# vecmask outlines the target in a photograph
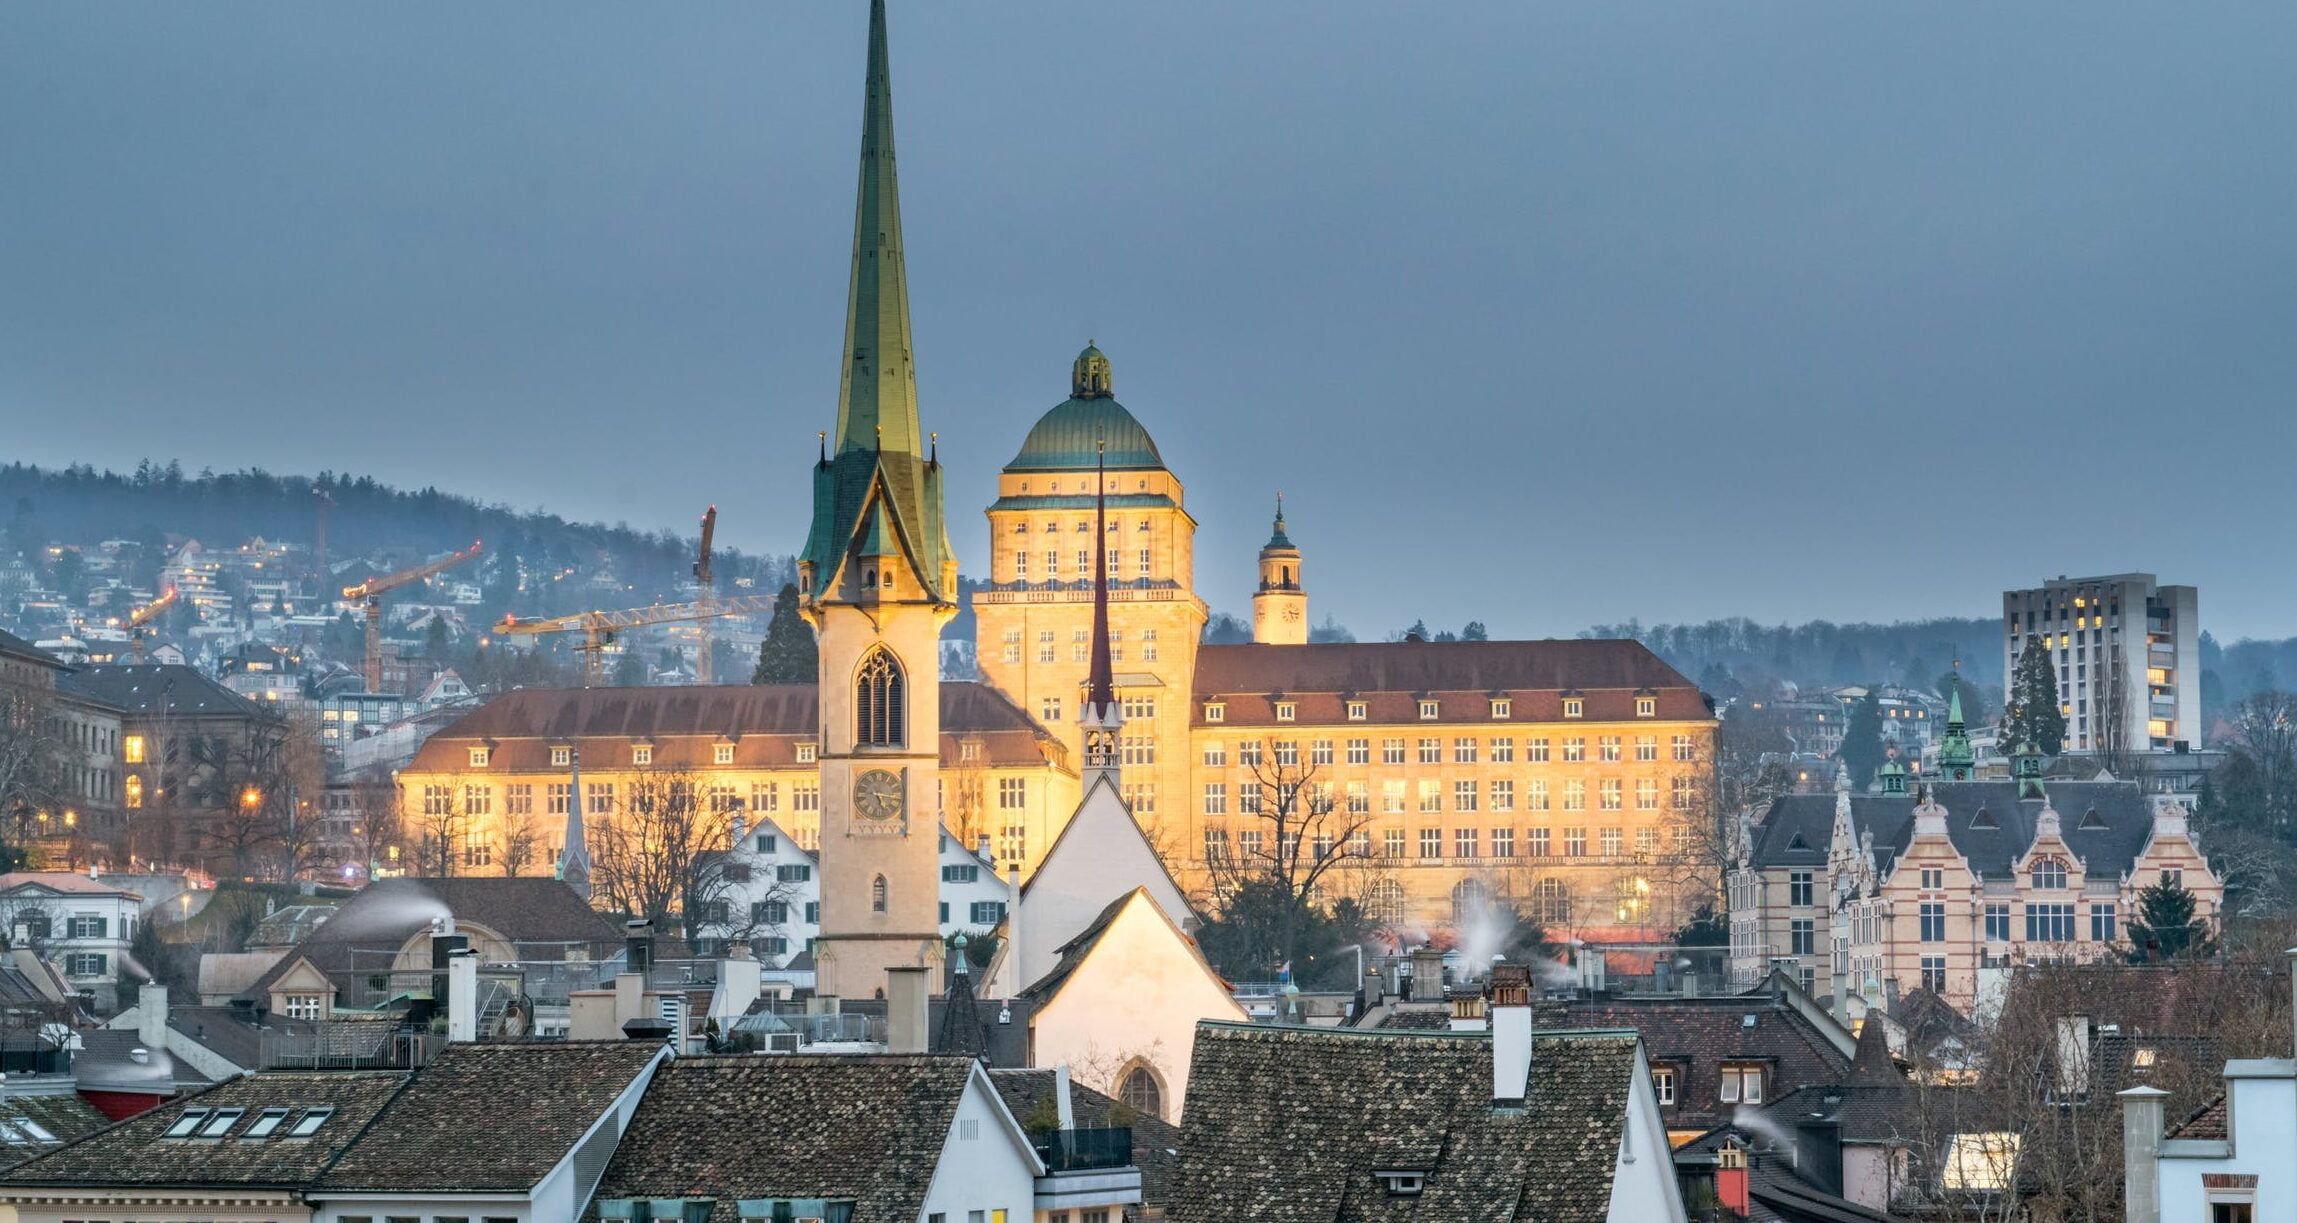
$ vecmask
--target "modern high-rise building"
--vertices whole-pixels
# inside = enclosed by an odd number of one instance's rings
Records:
[[[2005,676],[2014,679],[2018,658],[2030,642],[2051,652],[2066,723],[2065,750],[2079,753],[2169,751],[2198,744],[2201,737],[2199,635],[2196,587],[2160,585],[2151,573],[2130,573],[2107,576],[2051,579],[2038,588],[2006,591],[2003,596]]]

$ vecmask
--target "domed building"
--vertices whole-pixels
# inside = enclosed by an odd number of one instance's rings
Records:
[[[1087,345],[1073,363],[1071,395],[1039,418],[999,477],[998,498],[987,510],[992,543],[989,582],[973,594],[982,677],[1013,697],[1067,743],[1071,760],[1082,760],[1078,704],[1088,669],[1094,585],[1094,510],[1105,479],[1112,664],[1126,719],[1123,742],[1126,798],[1143,826],[1156,828],[1161,805],[1177,800],[1187,782],[1186,762],[1176,749],[1159,754],[1154,745],[1187,742],[1190,680],[1207,611],[1192,587],[1195,521],[1185,510],[1183,485],[1166,466],[1150,433],[1114,396],[1110,361],[1096,346]],[[1003,820],[1001,794],[984,821],[996,831],[998,859],[1032,861],[1048,846],[1030,843],[1023,819]]]

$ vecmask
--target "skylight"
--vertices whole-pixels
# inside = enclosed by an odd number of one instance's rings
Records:
[[[218,1138],[226,1134],[245,1113],[245,1109],[235,1108],[218,1109],[200,1130],[198,1136],[205,1138]]]
[[[14,1127],[28,1134],[39,1143],[56,1143],[60,1141],[54,1133],[48,1130],[45,1126],[26,1117],[18,1116],[11,1119]]]
[[[289,1137],[308,1137],[315,1133],[326,1120],[331,1117],[334,1111],[333,1107],[317,1107],[307,1111],[297,1120],[288,1133]]]
[[[251,1139],[267,1138],[278,1129],[290,1111],[283,1107],[272,1107],[262,1110],[257,1119],[240,1137]]]
[[[0,1123],[0,1142],[4,1142],[10,1145],[28,1145],[28,1140],[24,1135],[12,1127],[4,1123]]]
[[[169,1128],[163,1133],[162,1137],[179,1138],[190,1136],[208,1115],[209,1109],[186,1109]]]

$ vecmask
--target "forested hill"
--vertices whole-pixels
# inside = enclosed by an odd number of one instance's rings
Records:
[[[1980,687],[1999,687],[2003,682],[2001,625],[1998,618],[1943,618],[1887,624],[1838,624],[1822,620],[1793,625],[1764,626],[1744,617],[1695,624],[1646,626],[1637,621],[1595,626],[1581,636],[1598,638],[1630,638],[1643,642],[1679,671],[1711,691],[1723,690],[1726,676],[1748,686],[1774,680],[1823,685],[1892,682],[1928,690],[1958,660],[1962,674]]]
[[[519,557],[529,571],[594,570],[604,563],[644,601],[673,596],[690,575],[696,540],[666,529],[647,532],[622,524],[575,523],[542,511],[523,512],[430,488],[411,491],[385,485],[370,477],[324,472],[315,477],[273,474],[259,469],[186,475],[179,464],[146,461],[128,475],[81,464],[57,469],[18,463],[0,465],[0,506],[6,513],[7,550],[53,543],[90,546],[115,537],[154,543],[169,537],[197,539],[211,546],[233,546],[255,537],[308,546],[314,542],[323,490],[327,500],[327,553],[335,562],[363,557],[404,564],[483,539],[490,554]],[[734,578],[751,577],[763,590],[774,590],[793,573],[790,558],[719,551],[714,566],[720,590],[732,590]]]

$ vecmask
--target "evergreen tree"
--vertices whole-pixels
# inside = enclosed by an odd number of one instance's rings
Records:
[[[2211,950],[2205,922],[2197,918],[2195,896],[2176,879],[2165,877],[2139,892],[2137,910],[2130,918],[2127,931],[2132,949],[2132,959],[2137,962],[2159,962],[2206,954]]]
[[[2030,742],[2044,754],[2053,758],[2062,752],[2067,723],[2060,704],[2055,671],[2049,650],[2039,636],[2029,636],[2017,659],[2005,696],[2003,724],[2005,750]]]
[[[1488,641],[1489,637],[1487,627],[1481,621],[1470,621],[1461,629],[1460,640],[1465,641]]]
[[[778,593],[766,635],[761,643],[759,660],[751,680],[753,684],[786,683],[814,683],[818,677],[818,649],[813,631],[798,614],[798,594],[794,584],[785,584]]]
[[[1871,685],[1866,694],[1852,709],[1838,757],[1849,769],[1853,786],[1862,789],[1870,783],[1884,759],[1884,748],[1882,740],[1882,721],[1877,688]]]

